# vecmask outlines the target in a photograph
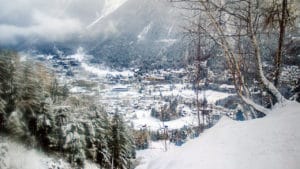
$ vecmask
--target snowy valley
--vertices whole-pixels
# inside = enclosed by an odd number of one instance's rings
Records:
[[[85,1],[59,0],[42,2],[38,0],[7,2],[0,0],[1,5],[0,9],[0,169],[209,169],[298,169],[300,165],[300,69],[300,6],[298,1],[286,0],[265,1],[255,0],[214,0],[210,1],[176,0],[95,0]]]

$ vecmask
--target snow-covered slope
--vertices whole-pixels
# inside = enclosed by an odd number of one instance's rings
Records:
[[[39,151],[34,149],[28,149],[21,145],[10,140],[5,139],[0,136],[0,169],[72,169],[72,168],[68,163],[61,159],[50,157]],[[95,164],[88,162],[86,162],[85,167],[85,169],[97,169],[100,168],[95,165]]]
[[[61,160],[57,160],[48,157],[42,153],[35,150],[30,150],[16,143],[12,143],[11,141],[5,140],[0,138],[0,168],[3,169],[55,169],[53,168],[69,169],[70,167],[69,165]]]
[[[207,131],[198,138],[173,151],[166,152],[162,156],[151,162],[144,168],[153,169],[239,169],[298,169],[300,166],[300,134],[299,130],[300,126],[300,104],[292,102],[283,107],[273,110],[272,113],[264,118],[242,122],[237,122],[225,117],[223,117],[217,125]]]

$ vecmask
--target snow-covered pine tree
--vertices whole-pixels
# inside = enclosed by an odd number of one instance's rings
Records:
[[[83,127],[81,123],[79,122],[75,122],[71,123],[71,122],[66,126],[66,130],[64,131],[65,135],[65,142],[63,147],[64,149],[64,154],[65,152],[67,156],[69,161],[75,168],[79,168],[84,166],[84,163],[85,159],[86,159],[84,150],[86,146],[84,136],[82,132],[83,131]]]
[[[5,123],[5,102],[1,97],[0,100],[0,133],[4,127]]]
[[[40,99],[38,91],[38,84],[36,81],[34,74],[32,65],[31,65],[27,62],[25,62],[22,68],[22,71],[20,75],[20,79],[18,83],[19,88],[18,92],[17,103],[16,105],[20,110],[23,114],[24,119],[28,126],[28,128],[33,135],[37,134],[36,133],[37,127],[37,114],[35,114],[39,111],[40,107]]]
[[[50,88],[50,96],[54,103],[56,103],[58,101],[59,93],[59,87],[58,80],[55,78],[54,78],[51,83]]]
[[[95,142],[94,142],[96,149],[96,162],[101,166],[105,168],[108,168],[110,165],[110,158],[111,156],[108,145],[108,142],[111,138],[109,134],[110,128],[110,123],[107,115],[106,112],[99,112],[97,116],[100,116],[93,121],[94,125],[95,135]]]
[[[109,142],[109,146],[111,154],[111,162],[112,168],[119,169],[127,169],[131,167],[131,158],[133,158],[134,150],[134,146],[133,141],[131,138],[125,123],[124,122],[122,116],[118,113],[116,112],[113,117],[111,123],[110,131],[111,139]]]
[[[0,131],[1,133],[4,128],[5,123],[6,119],[5,121],[6,118],[5,107],[5,102],[0,96]],[[0,88],[0,90],[0,95],[2,92]]]
[[[6,131],[6,127],[7,119],[9,115],[15,108],[15,100],[17,96],[17,86],[16,84],[17,72],[16,68],[18,64],[18,58],[16,53],[15,52],[7,51],[0,51],[0,103],[0,107],[2,111],[0,113],[0,129],[1,133]]]
[[[63,147],[65,140],[65,135],[64,131],[63,126],[65,126],[67,121],[67,112],[63,111],[65,110],[61,108],[55,109],[50,107],[50,110],[46,111],[46,112],[50,111],[52,113],[50,114],[46,113],[46,117],[50,116],[51,121],[53,118],[53,121],[51,129],[49,133],[47,133],[47,138],[49,141],[49,145],[48,145],[51,150],[56,151],[60,153],[63,153]],[[46,107],[49,103],[46,102]],[[49,100],[51,100],[50,98]]]
[[[4,88],[3,90],[2,85],[4,82],[5,77],[6,79],[6,70],[4,61],[1,58],[0,61],[0,131],[1,133],[1,129],[4,127],[5,115],[5,101],[3,100],[1,96],[3,95],[4,91],[3,92]]]
[[[43,149],[47,151],[52,148],[50,146],[51,144],[51,133],[55,132],[55,130],[57,127],[55,125],[55,118],[53,112],[51,112],[49,105],[49,103],[45,100],[40,103],[40,110],[37,115],[37,119],[36,124],[37,126],[35,135],[37,140],[38,140],[40,147],[41,145]]]

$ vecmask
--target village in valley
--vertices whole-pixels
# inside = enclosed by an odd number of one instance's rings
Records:
[[[137,147],[141,149],[149,148],[150,142],[168,139],[167,140],[177,145],[183,144],[184,142],[197,136],[197,131],[199,123],[205,128],[212,127],[224,114],[235,119],[236,115],[237,107],[230,108],[223,105],[236,98],[234,86],[230,84],[229,78],[222,78],[223,84],[219,84],[213,83],[216,77],[211,71],[205,81],[200,82],[202,89],[199,94],[199,101],[201,105],[198,111],[197,106],[195,88],[190,81],[190,75],[192,70],[182,68],[177,70],[168,69],[164,70],[155,70],[146,72],[139,69],[121,70],[113,70],[103,67],[97,66],[89,61],[93,57],[85,54],[81,47],[76,54],[67,56],[50,56],[37,55],[35,59],[41,61],[57,74],[59,84],[67,86],[69,95],[80,98],[83,97],[89,98],[99,105],[105,107],[105,111],[112,115],[116,113],[122,114],[128,124],[136,133],[136,138]]]

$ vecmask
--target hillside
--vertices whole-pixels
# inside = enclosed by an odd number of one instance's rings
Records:
[[[239,122],[233,121],[227,117],[223,117],[216,126],[208,130],[198,138],[189,142],[180,148],[166,153],[154,160],[144,168],[151,169],[181,169],[185,168],[192,169],[241,169],[264,169],[269,168],[276,169],[280,169],[284,168],[293,169],[299,168],[300,152],[300,133],[298,130],[300,126],[299,122],[300,114],[299,110],[300,106],[298,103],[289,103],[283,107],[273,110],[272,113],[264,118],[249,121]]]
[[[20,144],[15,142],[11,140],[3,139],[1,135],[0,138],[0,168],[3,169],[58,169],[71,169],[72,167],[68,163],[63,160],[58,158],[59,157],[51,157],[35,149],[29,149]],[[94,164],[87,162],[85,166],[85,169],[96,169],[99,167]]]

